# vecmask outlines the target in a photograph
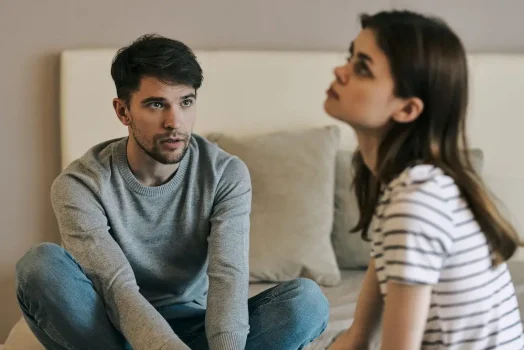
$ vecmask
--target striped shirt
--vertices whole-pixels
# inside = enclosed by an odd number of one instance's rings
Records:
[[[514,287],[506,263],[491,267],[492,252],[485,236],[452,178],[444,174],[441,169],[428,165],[418,165],[407,169],[383,190],[370,229],[370,235],[373,239],[371,255],[374,259],[382,297],[387,301],[387,281],[396,281],[409,284],[432,285],[431,303],[423,337],[422,349],[456,349],[465,350],[506,349],[517,350],[524,349],[523,330]]]

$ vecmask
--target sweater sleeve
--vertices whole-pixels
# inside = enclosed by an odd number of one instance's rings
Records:
[[[141,295],[132,269],[122,250],[110,234],[109,223],[103,207],[100,201],[99,190],[88,177],[82,174],[67,173],[60,176],[53,184],[51,191],[52,206],[58,222],[62,240],[64,247],[72,254],[82,267],[89,278],[93,283],[95,289],[104,301],[109,317],[116,328],[120,330],[135,350],[168,349],[189,349],[175,334],[165,320],[147,300]]]
[[[226,167],[218,185],[211,217],[211,229],[209,237],[209,263],[208,272],[209,280],[208,307],[206,317],[206,332],[209,345],[211,350],[218,349],[244,349],[249,329],[248,310],[248,291],[249,275],[248,262],[251,201],[252,194],[250,177],[249,172],[245,164],[237,158],[233,158]]]

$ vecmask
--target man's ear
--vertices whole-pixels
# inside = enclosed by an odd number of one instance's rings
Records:
[[[403,101],[403,107],[393,114],[392,119],[399,123],[408,123],[412,122],[418,118],[421,114],[424,108],[424,103],[420,98],[416,97],[412,97]]]
[[[129,126],[130,124],[130,120],[129,116],[127,112],[127,106],[126,102],[118,98],[114,98],[113,101],[113,107],[115,111],[118,118],[124,126]]]

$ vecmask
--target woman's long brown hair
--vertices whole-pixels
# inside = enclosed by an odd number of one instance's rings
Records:
[[[367,233],[380,193],[380,186],[391,181],[409,166],[419,162],[439,167],[456,182],[492,248],[495,263],[508,260],[521,244],[517,233],[510,223],[502,216],[470,161],[466,131],[466,114],[468,102],[468,74],[466,54],[461,41],[451,29],[442,21],[407,11],[379,12],[373,16],[361,15],[361,28],[373,30],[379,46],[388,58],[392,75],[395,82],[395,95],[402,98],[417,97],[424,102],[424,110],[414,122],[405,124],[393,124],[378,148],[376,175],[372,174],[364,163],[360,152],[355,152],[353,159],[353,168],[355,172],[354,187],[360,212],[360,219],[353,232],[361,231],[363,239],[368,239]]]

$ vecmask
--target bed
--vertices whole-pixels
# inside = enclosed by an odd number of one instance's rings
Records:
[[[287,130],[296,130],[306,127],[318,127],[335,124],[341,129],[340,150],[351,150],[356,144],[350,129],[327,117],[322,108],[325,90],[332,79],[332,67],[343,62],[346,52],[212,51],[195,51],[204,71],[204,84],[198,96],[198,116],[195,132],[203,135],[220,132],[243,136]],[[483,151],[483,177],[504,205],[506,211],[520,232],[524,232],[520,201],[524,196],[524,163],[515,161],[517,152],[523,147],[522,131],[524,127],[523,103],[524,91],[524,55],[508,54],[470,54],[469,59],[471,82],[469,125],[471,145]],[[79,157],[91,146],[104,140],[126,135],[126,130],[118,122],[112,110],[111,100],[115,93],[109,73],[112,58],[116,50],[110,49],[67,50],[61,55],[60,127],[62,168]],[[337,335],[351,324],[356,301],[364,273],[363,269],[340,269],[340,282],[333,286],[321,286],[331,305],[329,326],[325,331],[307,350],[324,349]],[[2,350],[32,350],[42,349],[21,318],[11,332]],[[524,308],[524,264],[519,253],[510,266],[517,290],[522,315]],[[254,295],[273,284],[252,282],[249,295]]]
[[[323,287],[322,289],[330,302],[330,320],[327,328],[321,336],[308,346],[307,350],[322,350],[326,348],[339,333],[346,329],[352,323],[352,316],[354,312],[359,290],[364,276],[364,271],[350,270],[343,270],[341,282],[337,287]],[[13,329],[4,348],[0,350],[41,350],[45,349],[37,342],[24,321],[21,319]],[[524,267],[524,263],[517,261],[509,264],[517,291],[519,302],[521,306],[521,317],[524,319],[524,283],[524,275],[522,271]],[[255,295],[272,286],[274,284],[260,283],[253,283],[250,287],[250,296]],[[373,349],[378,349],[378,339],[375,340]]]

